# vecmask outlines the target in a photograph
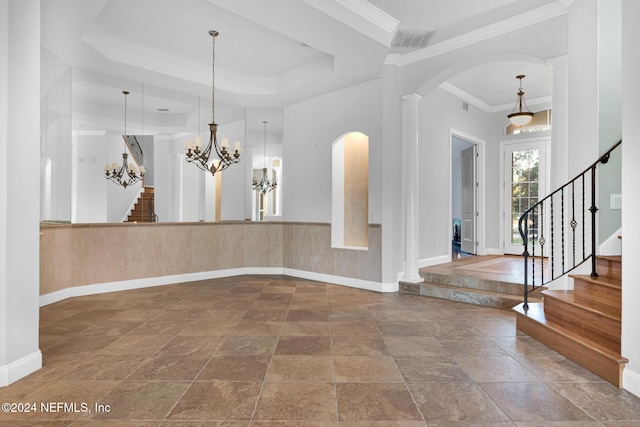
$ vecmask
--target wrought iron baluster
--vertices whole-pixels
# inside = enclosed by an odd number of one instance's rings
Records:
[[[554,257],[555,251],[555,239],[554,226],[555,222],[554,211],[554,199],[552,194],[550,201],[550,206],[551,224],[550,228],[551,238],[551,280],[555,280],[555,255]]]
[[[541,270],[540,268],[541,276],[541,286],[543,286],[545,282],[544,281],[544,247],[545,243],[544,230],[544,199],[540,205],[540,226],[539,230],[540,236],[539,240],[541,255],[540,253],[541,265]]]
[[[573,267],[577,266],[576,265],[575,256],[576,244],[575,237],[575,233],[577,225],[575,218],[575,181],[571,181],[571,200],[572,218],[570,224],[572,231],[572,257]]]
[[[586,237],[586,226],[585,211],[586,213],[585,204],[585,176],[583,173],[582,178],[582,225],[582,249],[583,261],[586,257],[585,243]]]
[[[565,273],[565,229],[564,222],[565,224],[564,213],[564,186],[561,191],[561,248],[561,265],[562,269],[561,270],[563,276]]]

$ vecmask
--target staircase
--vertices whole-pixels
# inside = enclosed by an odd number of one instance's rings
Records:
[[[534,338],[618,387],[622,387],[622,372],[628,360],[621,355],[621,315],[622,295],[621,256],[596,256],[597,216],[597,171],[599,166],[607,164],[613,151],[621,145],[620,140],[579,175],[532,206],[519,218],[518,229],[523,242],[524,276],[524,290],[523,303],[515,307],[517,329]],[[535,288],[547,285],[566,274],[574,283],[573,290],[542,290],[543,302],[529,302],[528,293],[529,283]],[[540,276],[533,275],[530,282],[527,270],[535,268],[536,259],[541,263]],[[590,275],[575,274],[581,265],[587,265],[588,260],[590,265]]]
[[[155,214],[155,208],[154,187],[144,187],[125,222],[157,222],[157,217]]]
[[[628,360],[621,355],[620,343],[621,331],[621,257],[597,257],[599,276],[594,278],[589,275],[570,275],[574,281],[574,290],[542,290],[543,302],[530,302],[527,309],[523,303],[515,307],[517,329],[537,340],[618,387],[622,387],[622,372]]]

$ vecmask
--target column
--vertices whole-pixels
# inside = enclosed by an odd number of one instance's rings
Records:
[[[419,274],[418,229],[419,206],[418,169],[419,164],[418,157],[418,108],[422,95],[416,93],[403,96],[403,137],[404,169],[404,192],[405,214],[405,269],[402,281],[416,283],[424,280]]]
[[[3,95],[0,102],[0,169],[4,176],[0,180],[0,387],[10,384],[41,368],[42,358],[39,348],[39,252],[40,170],[26,165],[21,159],[28,159],[38,164],[40,146],[40,0],[0,0],[0,64],[0,91]]]

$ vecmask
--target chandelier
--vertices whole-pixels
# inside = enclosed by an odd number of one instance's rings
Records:
[[[194,164],[199,168],[205,171],[210,171],[212,175],[227,168],[231,165],[240,162],[241,147],[239,142],[235,142],[232,152],[227,139],[223,137],[219,145],[217,138],[217,129],[218,125],[215,122],[215,40],[219,33],[213,30],[208,32],[212,37],[213,42],[212,55],[212,121],[209,125],[210,133],[210,138],[207,146],[203,150],[200,137],[196,136],[195,140],[190,142],[185,146],[186,154],[186,161]],[[215,151],[217,158],[211,159],[212,151]]]
[[[255,176],[253,177],[252,186],[253,189],[264,194],[268,193],[277,187],[277,183],[275,178],[273,184],[268,180],[267,173],[267,167],[266,144],[266,133],[267,121],[263,121],[264,127],[264,164],[262,179],[260,180]]]
[[[128,164],[128,158],[126,138],[127,132],[126,128],[127,106],[127,99],[128,91],[123,91],[125,98],[125,114],[123,139],[125,139],[124,150],[122,157],[122,165],[118,168],[117,163],[110,164],[106,164],[104,170],[106,178],[119,185],[125,188],[134,183],[143,180],[145,171],[143,164],[138,167],[135,163]]]
[[[530,122],[534,115],[535,114],[529,111],[524,100],[524,93],[525,93],[522,89],[522,79],[525,78],[525,75],[519,75],[515,77],[520,80],[520,85],[519,90],[517,94],[518,98],[517,99],[516,104],[511,114],[507,115],[512,124],[518,126],[523,126]],[[522,109],[524,104],[524,110]]]

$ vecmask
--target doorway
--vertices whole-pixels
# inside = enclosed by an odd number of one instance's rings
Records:
[[[451,213],[452,259],[478,254],[479,240],[478,224],[479,212],[479,181],[478,164],[480,145],[468,138],[451,133]]]
[[[504,239],[504,254],[519,254],[523,253],[523,241],[518,230],[518,222],[523,213],[533,206],[547,194],[547,151],[548,139],[531,140],[507,143],[502,143],[503,175],[503,183],[504,193],[503,197]],[[535,237],[538,233],[535,228],[530,230],[531,237],[529,243],[531,245],[539,245]]]

